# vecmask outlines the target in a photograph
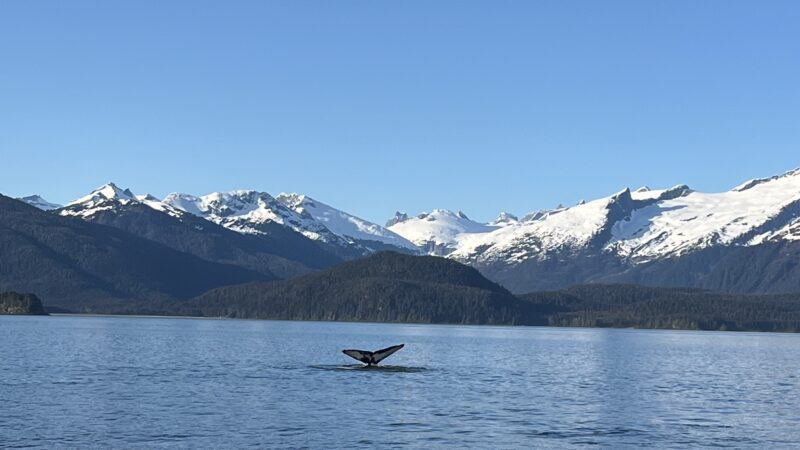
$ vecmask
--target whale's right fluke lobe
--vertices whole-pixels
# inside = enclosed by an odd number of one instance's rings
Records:
[[[404,347],[404,344],[400,344],[376,351],[373,354],[374,364],[376,364]]]
[[[343,350],[343,353],[368,365],[373,365],[377,364],[384,359],[404,347],[404,344],[400,344],[373,352],[353,349]]]

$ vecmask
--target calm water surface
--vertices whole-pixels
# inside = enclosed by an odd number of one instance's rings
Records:
[[[789,448],[800,446],[800,335],[781,334],[505,327],[487,327],[103,317],[0,317],[0,447],[104,447],[127,448],[180,447],[297,447],[320,448],[363,447],[469,447],[492,448],[537,447],[676,447],[712,446]],[[344,348],[376,349],[402,342],[407,347],[386,360],[384,369],[362,370],[340,351]]]

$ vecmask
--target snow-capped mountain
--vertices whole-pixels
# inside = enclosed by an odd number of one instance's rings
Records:
[[[360,243],[370,247],[370,241],[414,251],[418,250],[415,244],[388,229],[337,209],[304,195],[283,193],[276,197],[278,201],[299,215],[304,216],[308,214],[317,222],[335,234],[350,241]]]
[[[344,258],[341,254],[324,247],[289,228],[273,222],[264,222],[256,235],[221,226],[201,216],[189,213],[151,195],[136,195],[129,189],[123,189],[112,183],[107,183],[88,194],[55,211],[58,215],[78,218],[93,223],[110,226],[153,241],[182,252],[189,253],[207,260],[241,267],[268,278],[289,278],[340,263]],[[229,201],[227,205],[209,199],[205,207],[214,209],[219,215],[233,214],[232,209],[239,205]],[[191,196],[182,196],[187,203]]]
[[[284,261],[301,262],[303,271],[323,259],[329,264],[386,249],[445,256],[473,266],[495,281],[518,293],[588,282],[615,282],[689,286],[756,292],[800,290],[800,281],[791,268],[800,266],[800,168],[777,176],[750,180],[724,193],[702,193],[681,184],[669,189],[623,189],[610,196],[565,207],[531,212],[520,219],[506,212],[487,224],[473,221],[463,213],[440,209],[414,216],[399,212],[382,227],[301,194],[279,194],[276,198],[267,193],[250,190],[211,193],[207,195],[170,194],[162,201],[150,195],[139,196],[110,182],[54,212],[133,230],[153,240],[163,220],[150,217],[134,224],[132,218],[144,210],[161,212],[199,231],[210,221],[220,231],[269,240],[269,250],[284,259],[270,259],[269,272],[282,275],[302,272]],[[35,195],[22,200],[45,209],[54,206]],[[241,259],[254,268],[266,257],[251,258],[244,250]],[[170,238],[185,234],[177,224]],[[248,245],[225,236],[223,241],[235,242],[243,249]],[[191,242],[207,242],[196,235]]]
[[[411,218],[399,212],[389,223],[389,228],[432,253],[446,255],[463,261],[483,263],[497,261],[512,264],[531,259],[543,259],[566,252],[577,252],[592,246],[636,264],[662,258],[681,256],[686,253],[718,245],[753,245],[776,239],[800,240],[800,168],[775,177],[751,180],[727,192],[719,193],[696,192],[683,185],[663,190],[655,190],[645,187],[632,191],[625,189],[611,196],[579,204],[568,208],[564,207],[528,214],[521,221],[505,213],[489,224],[482,224],[469,220],[464,214],[441,210]]]
[[[109,211],[119,206],[123,206],[140,203],[154,209],[179,218],[185,214],[183,211],[173,207],[148,194],[139,196],[135,195],[130,189],[122,189],[112,182],[109,182],[97,188],[87,195],[74,200],[57,211],[61,216],[72,216],[88,218],[97,214],[103,211]]]
[[[489,224],[482,224],[470,220],[462,213],[439,210],[413,217],[399,213],[387,223],[389,229],[417,244],[427,253],[446,256],[477,267],[490,277],[512,289],[521,292],[591,281],[638,279],[637,271],[665,261],[671,263],[685,256],[714,250],[717,258],[722,258],[729,249],[752,247],[762,244],[800,241],[800,168],[781,175],[748,181],[724,193],[699,193],[682,184],[669,189],[624,189],[608,197],[580,203],[572,207],[560,207],[528,214],[519,220],[505,213]],[[704,262],[703,270],[711,270],[712,262]],[[695,268],[695,278],[701,277],[699,268]],[[690,272],[680,276],[692,277]]]
[[[633,192],[625,190],[610,197],[585,203],[487,233],[466,236],[449,256],[457,259],[485,262],[501,260],[507,263],[518,263],[530,258],[544,259],[558,254],[583,250],[591,245],[634,264],[681,255],[714,246],[751,245],[774,239],[797,239],[798,215],[800,211],[800,170],[795,170],[778,177],[750,181],[724,193],[700,193],[681,185],[667,190],[639,189]]]
[[[61,205],[53,203],[47,201],[39,195],[33,195],[29,196],[23,197],[16,199],[22,201],[30,205],[46,211],[57,209],[61,207]]]
[[[606,198],[581,203],[573,207],[547,212],[520,222],[485,233],[464,236],[459,240],[457,248],[449,255],[456,259],[481,262],[496,261],[512,264],[521,262],[531,258],[544,259],[554,255],[579,252],[590,246],[596,247],[608,239],[611,226],[619,221],[623,221],[634,211],[667,199],[683,196],[692,191],[684,186],[678,186],[669,190],[657,191],[638,191],[633,193],[626,189]]]
[[[416,246],[402,237],[380,226],[334,208],[304,195],[296,194],[281,194],[276,198],[264,192],[242,190],[227,192],[218,192],[198,197],[181,193],[170,194],[164,199],[164,203],[173,207],[205,218],[233,230],[243,233],[260,234],[265,223],[276,223],[301,233],[310,239],[344,247],[361,248],[364,253],[390,248],[416,252]]]
[[[400,250],[412,253],[418,253],[417,247],[406,239],[380,226],[334,208],[304,195],[292,194],[282,194],[276,198],[267,193],[250,190],[239,190],[227,192],[217,192],[202,196],[178,193],[169,194],[163,201],[151,195],[136,195],[129,189],[123,189],[110,182],[57,210],[60,215],[90,219],[100,213],[117,210],[121,207],[140,204],[182,220],[187,214],[202,218],[242,234],[267,236],[274,234],[276,224],[305,237],[343,250],[334,252],[346,259],[382,250]]]
[[[396,213],[395,217],[388,221],[388,229],[410,241],[427,253],[435,255],[447,255],[459,247],[459,242],[472,236],[486,234],[501,227],[500,226],[484,224],[471,220],[462,211],[454,212],[443,209],[436,209],[429,213],[423,213],[411,218],[403,213]]]
[[[298,214],[288,208],[268,193],[251,190],[237,190],[228,192],[216,192],[202,196],[197,196],[179,193],[170,194],[164,198],[164,203],[184,211],[209,220],[230,229],[241,233],[258,235],[263,233],[262,226],[267,223],[275,223],[289,227],[296,230],[301,229],[307,237],[326,242],[335,242],[337,237],[326,229],[315,224],[313,218],[309,215]]]

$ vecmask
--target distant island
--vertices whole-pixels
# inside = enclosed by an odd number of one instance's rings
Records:
[[[30,294],[25,294],[13,292],[0,293],[0,315],[47,315],[40,300],[36,295]]]

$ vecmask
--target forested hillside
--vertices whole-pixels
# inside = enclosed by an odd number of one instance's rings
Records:
[[[530,293],[519,297],[529,302],[546,320],[546,324],[554,326],[621,327],[717,330],[786,331],[800,332],[800,295],[743,295],[718,293],[696,289],[656,288],[628,285],[584,285],[558,291]]]
[[[498,285],[487,280],[474,269],[444,258],[411,256],[390,252],[385,252],[357,261],[343,264],[331,269],[292,280],[267,283],[254,283],[215,289],[188,303],[180,305],[180,313],[195,315],[274,319],[438,323],[489,324],[528,324],[532,316],[527,309],[528,305]]]
[[[0,294],[0,314],[5,315],[42,315],[46,313],[39,298],[31,294],[23,294],[15,292],[5,292]]]

